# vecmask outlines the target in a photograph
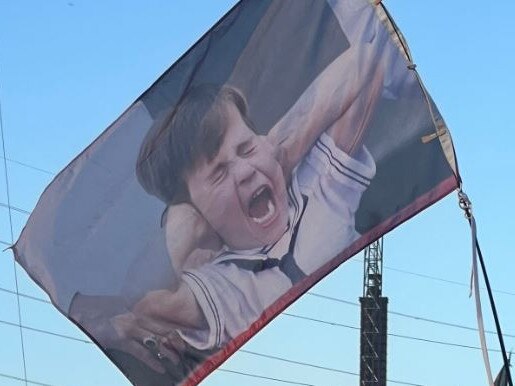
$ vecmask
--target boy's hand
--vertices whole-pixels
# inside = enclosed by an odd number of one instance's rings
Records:
[[[168,335],[171,334],[170,330],[162,331],[163,329],[160,325],[161,321],[152,323],[149,322],[145,323],[151,325],[151,328],[143,327],[141,321],[137,319],[133,313],[128,312],[124,314],[116,316],[110,319],[109,322],[116,334],[117,339],[111,343],[111,348],[115,348],[128,353],[134,356],[142,361],[154,370],[160,373],[164,373],[166,369],[162,362],[165,357],[173,363],[179,364],[182,346],[178,345],[173,345],[176,341],[169,342]],[[159,342],[158,350],[161,357],[156,356],[156,354],[145,345],[145,339],[152,338]],[[156,330],[162,334],[155,333]],[[156,328],[155,326],[160,326],[160,328]]]
[[[152,369],[160,373],[165,373],[165,368],[159,359],[153,355],[143,343],[145,337],[161,335],[161,340],[166,344],[161,353],[174,363],[178,363],[181,346],[172,344],[177,341],[167,338],[171,331],[167,324],[157,321],[152,325],[148,321],[148,317],[142,318],[140,315],[139,319],[146,321],[144,326],[134,313],[126,309],[121,298],[110,296],[98,296],[84,295],[77,293],[74,298],[70,307],[69,316],[76,322],[81,324],[84,329],[94,336],[96,342],[106,349],[113,349],[125,352],[140,360]],[[150,329],[145,325],[150,325]]]
[[[171,206],[167,209],[165,216],[165,232],[167,249],[175,269],[180,274],[190,256],[195,257],[194,250],[201,249],[216,251],[222,247],[221,239],[211,226],[197,210],[190,204],[184,203]]]

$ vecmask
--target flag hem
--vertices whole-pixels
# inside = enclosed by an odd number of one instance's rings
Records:
[[[248,341],[290,305],[339,266],[358,253],[368,245],[433,204],[450,193],[458,187],[458,181],[455,176],[451,175],[435,187],[398,212],[364,234],[354,243],[323,266],[300,282],[295,285],[264,311],[259,319],[254,322],[247,330],[229,342],[223,349],[207,358],[202,365],[179,385],[186,386],[195,386],[217,368]]]

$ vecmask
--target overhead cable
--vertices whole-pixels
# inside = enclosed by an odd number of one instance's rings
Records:
[[[467,326],[459,324],[443,321],[432,319],[414,315],[388,310],[389,314],[424,322],[471,331],[477,331],[477,328]],[[340,323],[303,316],[293,314],[286,312],[281,313],[286,316],[295,317],[300,319],[311,320],[325,324],[346,327],[350,329],[357,329],[359,328],[348,325],[344,325]],[[318,293],[308,292],[308,294],[314,296],[341,303],[360,307],[359,303],[354,302],[319,294]],[[49,300],[22,293],[19,293],[19,296],[48,304],[53,304]],[[0,287],[0,292],[10,293],[16,296],[16,292],[5,288]],[[505,333],[504,337],[515,338],[514,334]],[[487,334],[497,335],[496,331],[486,330]]]
[[[27,383],[35,385],[44,386],[57,386],[51,384],[38,382],[22,378],[16,376],[10,375],[4,373],[0,373],[0,377]]]

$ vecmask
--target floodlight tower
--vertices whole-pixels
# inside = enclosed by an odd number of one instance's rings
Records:
[[[364,274],[363,297],[360,298],[361,308],[360,365],[360,386],[386,386],[387,328],[387,311],[388,297],[382,297],[383,244],[383,237],[368,246],[365,250],[364,257]]]

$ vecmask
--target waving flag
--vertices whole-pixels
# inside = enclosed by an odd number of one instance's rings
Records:
[[[376,239],[455,189],[459,180],[450,134],[434,103],[421,84],[401,37],[381,6],[365,0],[247,0],[236,5],[87,148],[64,169],[45,190],[13,249],[17,260],[50,297],[55,306],[81,328],[136,385],[196,385],[286,307],[351,256]]]
[[[511,383],[509,383],[509,378],[507,368],[505,363],[501,369],[496,377],[494,382],[494,386],[507,386]],[[508,360],[508,366],[511,366],[511,351]]]

